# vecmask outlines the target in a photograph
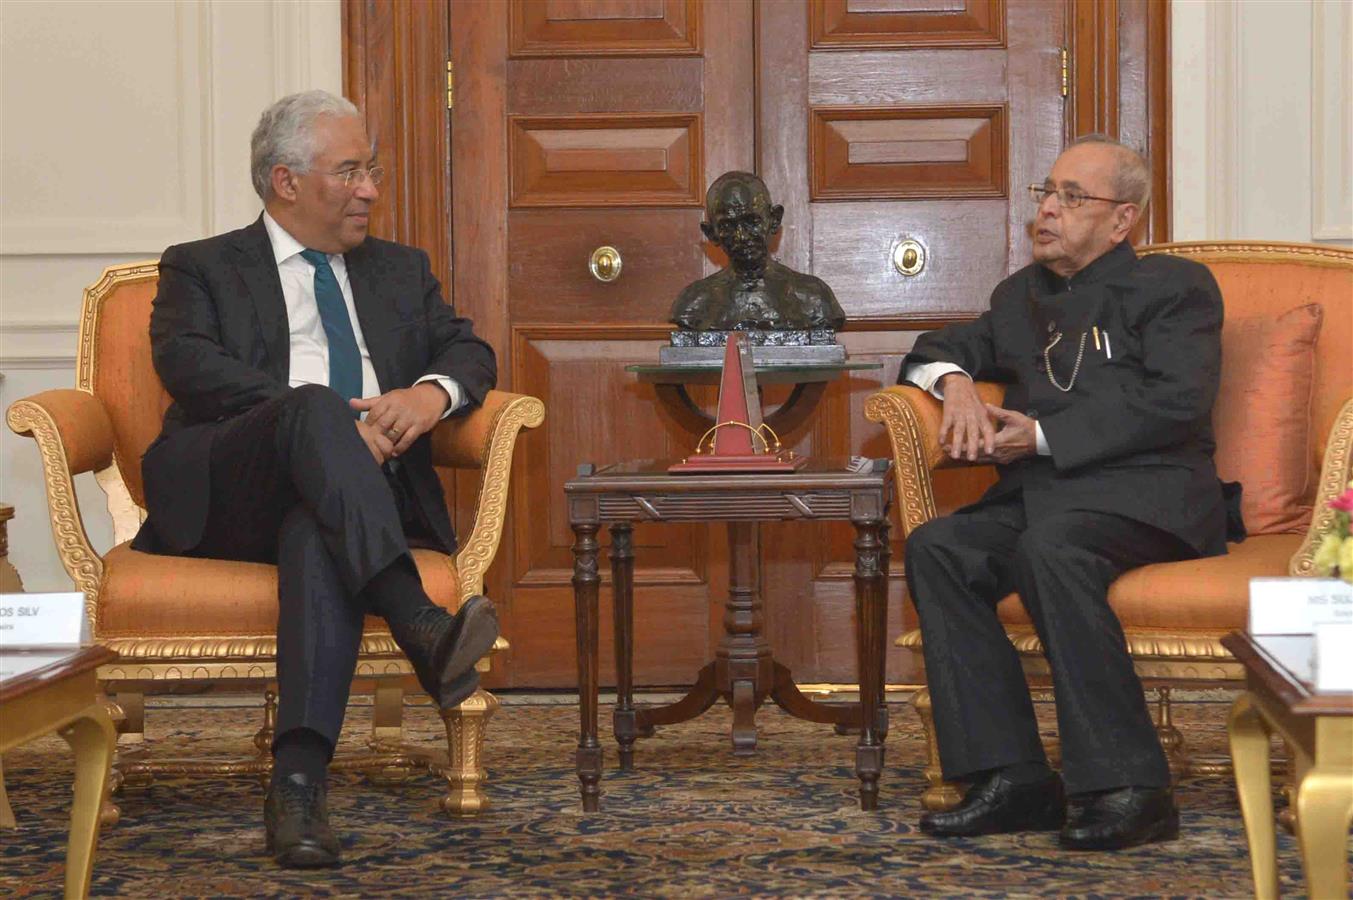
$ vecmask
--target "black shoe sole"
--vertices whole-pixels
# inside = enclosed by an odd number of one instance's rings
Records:
[[[1063,834],[1059,842],[1061,847],[1068,850],[1091,851],[1113,851],[1151,843],[1162,842],[1177,839],[1179,832],[1179,812],[1175,810],[1168,816],[1155,822],[1140,832],[1103,839],[1076,839]]]
[[[990,825],[969,829],[945,828],[923,820],[920,823],[920,830],[929,836],[941,838],[956,838],[977,837],[996,834],[1057,831],[1063,827],[1064,817],[1058,818],[1050,816],[1045,822],[1037,820],[1006,825]]]
[[[456,679],[448,686],[443,689],[438,699],[438,707],[444,710],[452,710],[475,693],[480,684],[479,673],[472,667],[471,669]]]
[[[444,695],[455,687],[455,683],[491,650],[499,634],[499,627],[494,606],[487,597],[476,595],[467,600],[458,614],[461,618],[461,624],[456,644],[442,666],[439,675],[440,693]]]

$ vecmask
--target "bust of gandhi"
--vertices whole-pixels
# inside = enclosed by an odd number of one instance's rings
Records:
[[[781,226],[783,206],[773,205],[766,185],[754,174],[734,170],[721,176],[707,189],[706,220],[700,224],[704,235],[727,253],[731,265],[682,289],[672,308],[670,320],[684,329],[700,331],[840,329],[846,318],[830,288],[819,278],[790,269],[770,257],[768,243]]]

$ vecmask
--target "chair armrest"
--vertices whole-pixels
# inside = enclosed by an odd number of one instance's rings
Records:
[[[904,540],[916,527],[936,516],[931,473],[935,469],[972,464],[950,458],[940,445],[939,436],[943,413],[943,403],[929,393],[911,385],[895,385],[875,393],[867,399],[864,410],[867,419],[884,424],[893,451],[900,523]],[[976,382],[978,393],[984,402],[1000,405],[1006,386],[988,382]]]
[[[81,517],[73,483],[73,475],[104,469],[113,463],[113,432],[111,422],[101,402],[90,393],[72,389],[46,391],[17,401],[7,410],[7,424],[16,434],[30,436],[36,441],[42,464],[53,534],[62,563],[77,589],[85,593],[87,610],[92,607],[97,596],[103,566],[102,559],[93,549]]]
[[[456,557],[462,600],[483,590],[484,576],[496,553],[504,526],[513,451],[518,434],[524,428],[536,428],[544,421],[545,409],[541,400],[529,396],[494,390],[489,392],[481,406],[465,416],[450,418],[439,424],[432,434],[433,464],[459,469],[478,469],[480,477],[473,523],[469,536],[463,541]]]
[[[1314,556],[1323,536],[1331,531],[1334,526],[1335,511],[1328,504],[1343,492],[1353,478],[1353,394],[1344,401],[1330,428],[1313,508],[1311,522],[1304,539],[1289,565],[1289,573],[1294,576],[1315,576]]]

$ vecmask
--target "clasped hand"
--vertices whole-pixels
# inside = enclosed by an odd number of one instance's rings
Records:
[[[939,437],[941,446],[953,459],[985,464],[1006,464],[1037,453],[1035,423],[1033,419],[1018,412],[982,402],[970,377],[957,373],[944,376],[942,387],[944,396],[943,413]]]
[[[435,426],[445,411],[449,398],[445,390],[433,382],[422,382],[409,388],[393,390],[375,397],[351,399],[350,404],[354,410],[367,412],[366,420],[357,420],[356,428],[379,465],[403,454],[416,440]]]

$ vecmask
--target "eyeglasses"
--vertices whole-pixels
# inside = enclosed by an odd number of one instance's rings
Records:
[[[375,166],[368,169],[360,168],[354,168],[325,174],[341,179],[345,187],[351,188],[360,185],[363,179],[368,180],[373,187],[380,184],[387,172],[383,166]]]
[[[1029,197],[1036,203],[1041,204],[1049,195],[1056,195],[1061,207],[1071,209],[1079,207],[1087,200],[1098,200],[1117,204],[1126,203],[1133,203],[1134,201],[1088,195],[1074,188],[1064,188],[1056,189],[1037,184],[1030,184],[1028,188]]]

